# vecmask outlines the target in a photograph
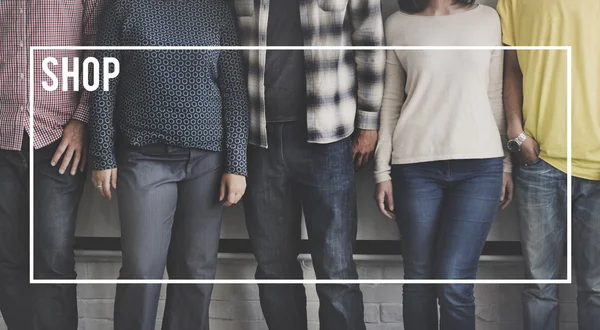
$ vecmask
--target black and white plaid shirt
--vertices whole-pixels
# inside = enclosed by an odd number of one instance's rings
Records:
[[[385,63],[385,50],[304,50],[307,84],[307,115],[308,143],[328,143],[340,140],[351,135],[355,128],[366,129],[377,129],[379,112],[382,100]],[[380,0],[298,0],[305,46],[384,46],[384,35]],[[247,63],[251,121],[249,142],[258,146],[267,147],[264,76],[267,50],[246,50],[244,54]],[[278,0],[229,0],[234,4],[242,46],[267,46],[267,28],[269,13],[269,2]]]

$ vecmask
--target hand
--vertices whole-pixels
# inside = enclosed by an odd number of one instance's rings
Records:
[[[520,160],[523,165],[527,165],[533,163],[539,157],[540,151],[540,147],[536,140],[532,137],[528,136],[527,137],[520,147]],[[523,127],[521,123],[517,123],[519,124],[509,125],[507,132],[508,139],[513,139],[519,136],[523,131]]]
[[[221,182],[219,201],[221,202],[225,201],[224,206],[228,207],[232,205],[237,204],[244,194],[246,187],[246,180],[245,176],[227,173],[223,175]]]
[[[528,165],[531,164],[538,159],[540,152],[540,147],[536,140],[528,136],[527,138],[522,144],[520,148],[520,152],[521,160],[524,165]]]
[[[59,171],[61,175],[65,173],[72,161],[70,174],[75,175],[78,168],[82,173],[85,168],[87,156],[87,125],[83,122],[74,119],[69,121],[65,127],[64,127],[62,139],[51,161],[51,166],[56,166],[62,157],[62,162]]]
[[[378,205],[379,209],[382,214],[390,219],[392,219],[394,215],[394,205],[392,187],[392,181],[388,180],[377,184],[376,187],[375,198]]]
[[[514,185],[512,175],[512,173],[505,173],[507,172],[503,173],[503,182],[501,195],[500,200],[501,209],[503,210],[512,202],[514,189]]]
[[[378,138],[378,134],[377,130],[368,130],[358,129],[353,139],[352,144],[353,158],[356,170],[360,168],[368,163],[374,152]]]
[[[116,190],[117,186],[117,169],[111,169],[96,171],[92,171],[92,182],[101,195],[109,200],[111,199],[111,187]]]

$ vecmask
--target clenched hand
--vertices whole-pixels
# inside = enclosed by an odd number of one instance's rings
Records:
[[[237,204],[244,194],[246,187],[246,180],[245,176],[227,173],[223,175],[221,182],[220,189],[219,201],[224,202],[224,206],[228,207],[232,205]]]

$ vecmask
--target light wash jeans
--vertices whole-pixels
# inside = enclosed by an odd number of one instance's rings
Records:
[[[531,279],[558,279],[560,272],[560,266],[564,256],[567,228],[567,175],[539,159],[535,164],[520,168],[517,173],[516,182],[516,199],[521,226],[522,244],[526,267],[526,278]],[[600,330],[600,181],[593,181],[572,177],[572,225],[573,259],[578,287],[578,321],[580,330]],[[524,315],[524,330],[559,330],[559,320],[558,285],[526,285],[523,295]]]

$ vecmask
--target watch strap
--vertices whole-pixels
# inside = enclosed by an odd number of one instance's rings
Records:
[[[524,133],[526,132],[523,132],[518,135],[520,136],[517,136],[514,140],[520,145],[526,140],[528,136]]]

